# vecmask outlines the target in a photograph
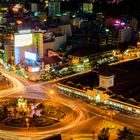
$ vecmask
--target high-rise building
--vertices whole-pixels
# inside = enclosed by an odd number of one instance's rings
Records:
[[[50,17],[52,17],[57,16],[55,15],[60,13],[60,0],[49,0],[48,5],[48,16]]]
[[[131,39],[131,29],[128,25],[127,27],[125,27],[121,29],[119,29],[119,41],[120,43],[129,42]]]
[[[100,44],[101,46],[108,45],[115,45],[115,46],[119,44],[119,43],[123,43],[130,42],[131,40],[132,33],[131,28],[131,27],[124,22],[120,20],[116,19],[111,19],[113,20],[109,20],[106,22],[106,26],[102,29],[102,35],[100,37]]]
[[[118,36],[119,30],[113,27],[109,27],[104,29],[102,34],[103,34],[100,38],[100,44],[101,46],[108,45],[112,45],[117,46],[119,42],[119,37]]]
[[[122,28],[118,28],[110,27],[110,28],[105,30],[104,33],[104,37],[103,35],[100,39],[100,44],[101,46],[108,45],[113,45],[117,46],[119,43],[123,43],[131,41],[131,28],[128,26]]]

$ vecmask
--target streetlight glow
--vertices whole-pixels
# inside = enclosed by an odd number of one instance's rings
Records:
[[[54,94],[54,90],[50,90],[49,94],[50,92],[50,94]]]

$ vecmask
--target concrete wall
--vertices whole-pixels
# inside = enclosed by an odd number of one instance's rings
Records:
[[[62,45],[66,43],[66,34],[64,34],[64,35],[56,37],[55,38],[55,46],[54,50],[58,50],[60,47]]]
[[[51,41],[53,42],[47,42],[43,44],[43,49],[44,47],[43,52],[44,56],[46,56],[46,50],[49,49],[55,50],[55,41]]]
[[[67,37],[72,36],[71,25],[69,24],[65,24],[67,25],[63,25],[59,26],[66,35]]]

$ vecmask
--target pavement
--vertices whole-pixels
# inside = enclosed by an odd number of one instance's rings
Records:
[[[45,127],[45,132],[40,131],[38,132],[32,132],[30,136],[26,138],[28,138],[32,140],[35,140],[41,136],[47,136],[54,133],[54,134],[59,132],[63,133],[64,138],[68,138],[62,140],[70,140],[70,136],[73,140],[77,139],[82,140],[97,140],[97,131],[94,135],[94,138],[92,132],[98,128],[98,132],[100,131],[101,125],[103,125],[102,127],[110,125],[110,117],[108,117],[109,119],[104,120],[104,124],[103,122],[103,118],[98,114],[102,113],[102,110],[98,107],[84,103],[83,101],[65,96],[59,92],[58,92],[53,95],[48,94],[48,91],[46,86],[42,87],[41,84],[34,84],[32,85],[26,81],[18,77],[19,81],[16,80],[16,78],[10,77],[14,84],[14,89],[11,89],[11,94],[15,93],[15,89],[19,91],[18,92],[17,97],[19,95],[23,95],[23,92],[26,92],[25,96],[29,95],[28,96],[32,97],[36,96],[39,98],[45,97],[46,96],[50,96],[53,101],[59,102],[73,109],[72,113],[73,115],[75,111],[78,114],[77,117],[73,116],[73,117],[74,118],[70,117],[64,122],[62,130],[61,127],[60,129],[61,123],[59,127],[53,125],[54,129],[54,130],[47,129],[47,131]],[[126,125],[135,125],[132,127],[136,128],[140,125],[139,120],[125,116],[120,115],[122,114],[116,114],[113,118],[113,122],[117,120],[121,126],[122,121]],[[11,140],[13,138],[21,138],[20,133],[21,132],[16,133],[13,131],[4,131],[0,130],[0,135],[9,140]],[[4,96],[9,96],[9,93],[5,92],[1,94],[0,93],[1,96],[6,95]],[[113,137],[116,132],[117,131],[112,129],[113,134],[112,132]],[[104,112],[103,115],[106,114],[106,110],[103,110]],[[68,109],[68,113],[70,113],[71,115],[71,113]],[[30,92],[27,92],[28,90],[29,88]],[[11,139],[7,138],[7,137],[11,137]],[[111,138],[111,140],[116,140],[112,138]],[[32,137],[34,138],[36,139],[32,139]],[[121,127],[116,127],[119,128]],[[16,136],[13,135],[15,134]]]

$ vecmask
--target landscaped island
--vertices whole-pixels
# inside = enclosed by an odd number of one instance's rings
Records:
[[[17,99],[16,98],[6,99],[2,99],[5,101],[1,102],[0,103],[0,121],[3,125],[13,127],[27,128],[28,129],[30,127],[41,127],[48,126],[61,122],[61,120],[65,117],[65,113],[64,113],[59,105],[51,103],[52,102],[47,101],[31,99],[25,99],[21,97]]]

